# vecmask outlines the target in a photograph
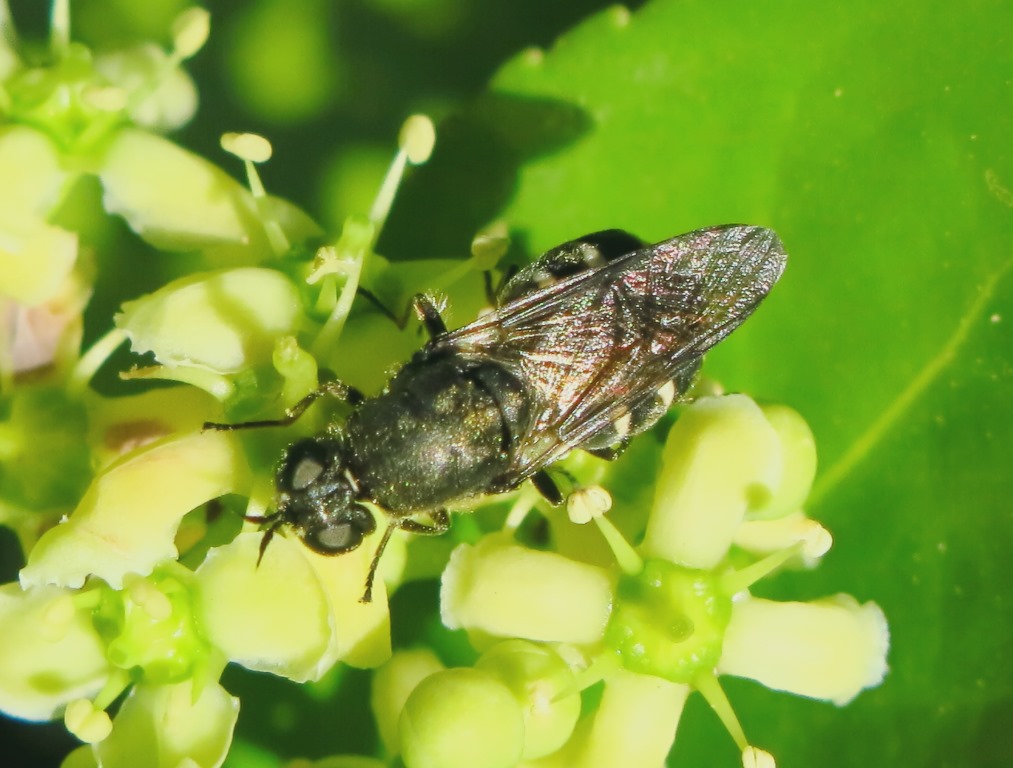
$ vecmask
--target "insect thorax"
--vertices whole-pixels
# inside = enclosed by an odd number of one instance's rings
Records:
[[[499,366],[490,363],[472,364],[453,354],[435,355],[422,351],[397,374],[381,396],[364,402],[349,418],[346,424],[348,456],[353,471],[369,497],[395,515],[439,508],[459,500],[489,492],[495,479],[503,474],[510,464],[512,440],[526,429],[529,410],[526,393],[518,380]]]

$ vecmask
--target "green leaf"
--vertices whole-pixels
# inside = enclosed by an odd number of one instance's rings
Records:
[[[583,232],[618,226],[655,241],[704,225],[741,221],[777,229],[790,252],[787,273],[754,318],[710,356],[704,371],[728,387],[795,407],[813,427],[821,459],[812,513],[833,531],[837,544],[816,574],[784,575],[770,591],[782,599],[806,599],[841,591],[882,604],[892,628],[891,672],[883,685],[840,710],[733,682],[728,686],[748,735],[786,765],[997,765],[1011,745],[991,727],[1013,717],[1013,623],[1007,586],[1012,580],[1009,458],[1013,280],[1005,270],[1013,257],[1012,51],[997,30],[1011,28],[1013,6],[981,1],[960,10],[937,4],[860,2],[837,7],[792,0],[764,3],[658,0],[629,15],[620,8],[602,12],[568,33],[549,51],[521,53],[498,72],[489,95],[469,115],[444,127],[433,163],[405,188],[405,208],[454,210],[437,192],[463,163],[487,188],[458,190],[470,203],[424,237],[443,247],[474,221],[497,216],[497,204],[529,257]],[[702,766],[737,765],[734,749],[694,696],[669,764]],[[421,230],[404,218],[389,227],[393,252],[399,233]]]

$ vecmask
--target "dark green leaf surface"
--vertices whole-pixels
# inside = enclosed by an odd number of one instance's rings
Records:
[[[1013,272],[1002,272],[1013,257],[1013,154],[1013,7],[998,2],[948,6],[910,2],[847,4],[708,2],[652,2],[638,12],[605,11],[569,33],[549,53],[520,55],[501,70],[491,88],[499,97],[576,106],[585,116],[587,130],[560,151],[525,159],[505,218],[523,233],[531,253],[595,228],[621,226],[654,240],[712,223],[747,222],[775,227],[790,253],[788,271],[765,307],[709,360],[706,371],[729,387],[793,405],[811,422],[823,463],[812,512],[834,532],[837,544],[816,573],[784,575],[767,594],[797,600],[846,591],[883,605],[892,626],[891,671],[884,684],[842,710],[733,682],[728,685],[750,739],[774,752],[781,766],[1006,766],[1013,744],[1013,619],[1007,594],[1013,581],[1013,481],[1011,477]],[[671,765],[735,765],[738,758],[699,700],[683,720]]]

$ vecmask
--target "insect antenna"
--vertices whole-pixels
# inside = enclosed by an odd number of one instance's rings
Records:
[[[276,512],[269,515],[244,515],[243,519],[248,522],[256,523],[262,526],[268,525],[261,540],[257,562],[257,567],[259,567],[267,547],[277,531],[284,523],[279,513]]]

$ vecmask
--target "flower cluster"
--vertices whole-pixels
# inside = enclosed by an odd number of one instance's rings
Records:
[[[830,547],[829,533],[801,512],[816,469],[813,436],[797,412],[735,396],[701,398],[681,411],[661,455],[641,454],[649,472],[572,455],[564,467],[573,484],[567,512],[538,508],[549,527],[533,537],[527,524],[539,503],[532,491],[518,491],[505,520],[490,508],[470,539],[418,566],[401,531],[390,540],[369,604],[359,602],[373,552],[369,546],[335,558],[314,554],[293,537],[277,536],[261,554],[262,535],[242,520],[262,516],[273,502],[272,467],[283,445],[322,426],[317,408],[288,429],[238,434],[200,430],[204,422],[261,418],[293,405],[317,388],[319,366],[366,384],[418,342],[375,313],[349,314],[359,286],[395,307],[419,289],[451,291],[461,315],[477,309],[482,274],[502,256],[505,238],[494,230],[477,238],[468,261],[390,264],[372,251],[406,165],[426,162],[435,140],[432,124],[420,115],[407,120],[390,170],[369,216],[349,218],[335,244],[314,251],[308,244],[322,232],[304,212],[264,192],[255,167],[272,154],[268,142],[247,134],[226,134],[222,146],[245,163],[248,186],[160,135],[190,119],[197,93],[181,65],[203,45],[210,25],[206,12],[193,8],[179,17],[168,52],[151,46],[99,54],[69,39],[67,3],[56,1],[50,60],[39,66],[19,52],[4,4],[0,8],[0,247],[1,523],[15,530],[28,559],[18,581],[0,587],[0,712],[34,722],[59,718],[84,744],[65,765],[134,766],[221,765],[229,750],[241,703],[218,682],[229,662],[299,682],[318,680],[338,663],[375,670],[371,703],[381,743],[376,757],[334,756],[319,765],[495,768],[569,766],[660,766],[671,748],[684,701],[693,689],[703,694],[723,719],[749,765],[772,765],[772,758],[747,740],[718,684],[718,675],[747,676],[773,688],[843,704],[884,675],[887,629],[880,609],[842,595],[811,603],[777,603],[749,594],[754,582],[781,567],[811,567]],[[157,257],[191,256],[167,285],[124,303],[112,330],[81,353],[82,316],[96,281],[103,239],[75,225],[83,215],[98,222],[117,215]],[[478,660],[447,668],[431,648],[391,649],[388,592],[421,575],[440,576],[442,623],[466,631]],[[126,340],[155,363],[121,374],[134,382],[157,379],[177,384],[115,399],[98,395],[88,382]],[[658,475],[654,498],[622,492]]]
[[[446,625],[465,629],[482,655],[472,669],[439,669],[435,661],[396,653],[386,676],[377,677],[374,708],[384,734],[383,719],[397,711],[398,735],[384,740],[410,766],[659,766],[672,746],[684,701],[694,688],[710,702],[741,749],[745,766],[773,765],[773,757],[749,743],[717,681],[718,674],[749,677],[775,689],[843,704],[884,677],[888,636],[881,609],[843,594],[808,603],[782,603],[751,596],[749,586],[784,565],[812,566],[831,546],[828,532],[800,511],[816,468],[812,435],[798,413],[779,405],[761,408],[746,396],[703,397],[685,409],[669,434],[643,541],[637,549],[630,547],[614,523],[602,516],[608,499],[595,487],[578,490],[569,498],[570,517],[553,523],[554,550],[535,549],[520,543],[508,530],[456,548],[442,576],[441,608]],[[565,541],[579,530],[575,523],[594,520],[612,549],[604,561]],[[580,692],[602,681],[604,687],[595,711],[581,718]],[[618,524],[628,523],[629,510],[616,510]],[[454,738],[455,731],[476,734],[475,740]],[[397,694],[404,705],[399,711],[388,703]]]

